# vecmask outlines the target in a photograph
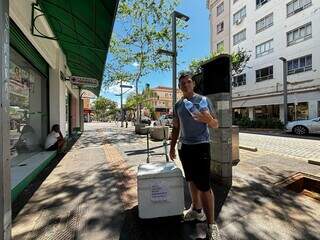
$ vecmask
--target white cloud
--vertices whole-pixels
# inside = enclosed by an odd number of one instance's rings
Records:
[[[109,87],[107,90],[107,92],[114,94],[120,94],[121,92],[120,85],[116,85]],[[130,85],[131,86],[133,87],[130,89],[127,88],[123,88],[123,92],[128,93],[134,91],[134,86]]]
[[[136,62],[135,61],[132,65],[132,66],[137,67],[140,65]]]

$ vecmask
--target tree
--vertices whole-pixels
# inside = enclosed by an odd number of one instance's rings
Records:
[[[155,111],[154,107],[148,100],[153,97],[154,97],[158,96],[151,90],[149,86],[146,86],[142,93],[137,95],[133,93],[129,94],[126,101],[125,106],[126,110],[131,111],[135,110],[135,106],[140,105],[140,109],[142,109],[144,107],[148,109],[152,117],[156,116],[155,115]]]
[[[141,77],[148,75],[152,71],[164,71],[170,69],[171,59],[166,56],[157,54],[158,49],[171,49],[171,37],[172,33],[171,26],[171,14],[181,0],[121,0],[119,4],[117,16],[117,23],[116,28],[118,31],[113,33],[110,45],[110,50],[106,67],[105,86],[109,86],[121,81],[126,82],[134,82],[136,86],[136,95],[138,95],[138,83]],[[178,48],[182,48],[182,40],[188,38],[183,32],[177,32],[177,44]],[[182,21],[177,21],[178,30],[186,28],[186,23]],[[134,63],[135,68],[131,67]]]
[[[238,49],[238,51],[231,54],[232,74],[233,76],[239,74],[243,71],[246,66],[248,61],[249,61],[251,56],[246,50],[242,49]],[[193,60],[192,60],[189,66],[189,70],[194,74],[200,73],[201,69],[201,65],[206,61],[220,55],[221,54],[223,54],[224,50],[222,49],[219,51],[215,52],[208,56],[201,59]]]
[[[100,97],[96,99],[94,103],[94,107],[97,119],[100,120],[104,120],[108,117],[113,117],[116,115],[117,111],[117,106],[116,102],[113,101],[104,97]]]

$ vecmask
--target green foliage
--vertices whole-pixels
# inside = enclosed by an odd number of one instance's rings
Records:
[[[247,117],[243,117],[239,119],[233,119],[233,123],[234,125],[238,125],[239,127],[248,128],[260,128],[279,129],[283,129],[284,126],[282,122],[278,119],[271,118],[263,119],[259,119],[251,120],[251,119]]]
[[[114,118],[114,117],[117,112],[118,111],[116,102],[113,101],[103,97],[100,97],[96,99],[94,103],[94,107],[97,121],[98,120],[104,120],[107,118]]]
[[[181,0],[120,0],[117,16],[116,26],[119,31],[113,33],[110,45],[108,60],[105,68],[106,76],[105,86],[109,86],[119,82],[121,78],[125,82],[138,82],[140,78],[147,75],[152,71],[156,71],[169,70],[171,61],[169,57],[157,54],[158,49],[171,49],[171,14]],[[182,40],[187,38],[183,32],[177,32],[177,44],[178,48],[182,48]],[[177,29],[185,28],[186,24],[182,21],[178,20],[177,25]],[[136,64],[136,69],[131,66],[132,64]]]
[[[155,110],[151,103],[147,100],[150,99],[152,97],[156,97],[156,93],[153,92],[149,87],[145,87],[145,88],[142,93],[137,95],[134,93],[129,94],[129,95],[127,98],[125,105],[124,105],[126,109],[132,111],[136,110],[136,106],[139,105],[146,108],[150,111],[151,116],[154,117],[155,115]]]
[[[232,74],[232,75],[236,75],[241,73],[244,69],[251,56],[246,50],[242,49],[238,49],[238,51],[231,54]],[[205,62],[224,53],[224,49],[220,49],[219,51],[215,52],[208,56],[201,59],[193,59],[189,65],[189,69],[192,73],[196,74],[201,72],[201,65]]]

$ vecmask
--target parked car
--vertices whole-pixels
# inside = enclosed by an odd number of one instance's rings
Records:
[[[285,128],[286,130],[286,132],[291,132],[298,135],[304,135],[310,133],[320,133],[320,117],[319,117],[312,119],[308,120],[304,120],[294,121],[288,123]]]
[[[145,116],[141,117],[141,123],[148,124],[146,125],[151,125],[151,119],[148,117]]]
[[[172,126],[173,118],[174,117],[170,114],[166,114],[168,115],[164,115],[160,116],[159,120],[158,121],[159,124],[157,125],[166,126]]]

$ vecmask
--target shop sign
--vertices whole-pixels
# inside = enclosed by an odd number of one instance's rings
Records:
[[[70,78],[69,79],[71,84],[84,87],[92,87],[90,88],[98,87],[99,83],[97,79],[91,78],[82,77],[78,76],[70,76]]]

